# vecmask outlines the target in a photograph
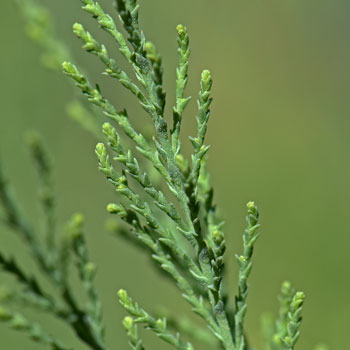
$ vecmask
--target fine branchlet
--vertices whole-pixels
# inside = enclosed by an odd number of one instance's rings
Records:
[[[0,267],[2,271],[15,277],[18,283],[18,288],[13,293],[6,293],[11,296],[2,300],[18,307],[22,305],[38,311],[45,312],[68,324],[80,340],[89,345],[91,349],[98,350],[107,349],[103,342],[103,327],[100,301],[92,284],[94,273],[93,265],[88,259],[86,244],[81,229],[82,221],[81,216],[75,215],[68,225],[63,235],[56,224],[56,197],[53,179],[51,157],[40,138],[37,134],[30,134],[28,139],[29,148],[38,171],[40,180],[39,201],[43,209],[39,221],[44,223],[43,227],[36,227],[28,222],[0,165],[0,200],[3,226],[16,233],[22,238],[42,274],[52,285],[56,291],[55,296],[46,292],[40,283],[41,277],[28,275],[24,268],[13,258],[6,257],[3,253],[0,253]],[[11,328],[18,329],[28,333],[34,340],[49,345],[54,349],[68,349],[44,331],[41,327],[27,320],[17,312],[4,311],[1,320],[7,321]],[[70,256],[75,252],[77,256],[77,264],[82,283],[85,288],[88,299],[87,307],[80,307],[68,279],[70,262]]]
[[[145,348],[142,341],[139,337],[137,324],[135,323],[133,318],[129,316],[126,316],[123,321],[123,325],[126,331],[129,338],[129,343],[132,349],[135,350],[144,350]]]
[[[168,328],[166,319],[156,319],[143,309],[136,303],[130,298],[125,290],[119,290],[118,294],[120,303],[134,318],[132,319],[134,324],[144,324],[149,329],[155,333],[159,337],[166,342],[170,344],[179,350],[189,350],[194,349],[190,343],[185,343],[181,338],[179,333],[175,334],[171,333]]]

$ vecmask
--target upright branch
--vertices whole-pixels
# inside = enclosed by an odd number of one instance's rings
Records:
[[[52,188],[52,178],[50,156],[44,148],[38,136],[33,136],[30,145],[32,154],[38,169],[41,182],[41,189],[48,192],[43,199],[43,217],[39,220],[46,223],[46,248],[42,246],[40,237],[32,227],[28,225],[18,204],[13,195],[8,182],[0,169],[0,202],[4,216],[3,220],[6,225],[21,236],[31,251],[36,262],[45,276],[56,290],[58,297],[54,297],[45,293],[38,283],[38,279],[34,277],[28,277],[21,267],[13,259],[9,259],[0,253],[0,266],[2,270],[14,276],[18,281],[23,289],[16,292],[16,300],[39,311],[46,311],[63,321],[69,324],[76,334],[78,338],[94,350],[107,350],[98,337],[102,332],[102,323],[98,324],[100,306],[90,282],[93,274],[87,275],[87,256],[81,245],[76,245],[77,253],[82,260],[80,271],[91,301],[88,310],[81,309],[74,296],[67,275],[69,264],[69,252],[72,248],[72,238],[64,238],[62,242],[56,243],[54,237],[54,226],[53,213],[55,198]],[[30,325],[24,329],[31,331]],[[52,343],[53,348],[57,343]],[[47,344],[51,344],[48,339]]]
[[[165,93],[163,90],[163,71],[161,58],[154,44],[146,40],[144,34],[139,27],[139,6],[136,0],[116,0],[116,6],[119,16],[128,35],[128,40],[132,46],[134,51],[131,57],[134,64],[142,70],[141,65],[149,65],[149,69],[150,73],[147,72],[147,77],[152,86],[154,83],[154,87],[157,97],[157,103],[160,107],[163,114],[164,110],[165,104]]]
[[[211,74],[209,70],[204,70],[201,75],[200,90],[198,98],[197,132],[197,136],[194,138],[190,136],[190,140],[192,144],[194,149],[194,153],[192,156],[192,168],[189,180],[188,182],[192,183],[195,191],[199,176],[201,167],[201,162],[203,158],[209,149],[209,146],[205,146],[204,143],[207,130],[208,123],[210,115],[210,105],[212,101],[211,94],[212,83],[212,79]]]
[[[129,338],[129,342],[130,346],[133,350],[145,350],[143,343],[138,334],[138,328],[136,323],[135,323],[133,318],[129,316],[126,316],[123,321],[123,325],[126,331]]]
[[[151,316],[148,312],[143,309],[129,297],[125,290],[119,290],[118,294],[120,303],[134,318],[133,323],[145,324],[147,328],[157,334],[157,336],[174,347],[175,349],[180,350],[192,350],[193,346],[189,343],[184,342],[181,338],[179,334],[173,334],[168,330],[167,325],[166,319],[157,319]]]
[[[80,214],[75,214],[72,218],[70,224],[72,228],[71,230],[72,236],[73,249],[77,259],[77,266],[88,300],[86,310],[91,329],[96,341],[102,349],[107,349],[104,338],[105,334],[105,330],[102,318],[102,306],[95,287],[94,286],[94,279],[96,272],[96,265],[90,261],[89,258],[87,246],[83,232],[84,217]]]
[[[159,95],[155,77],[158,75],[154,73],[154,66],[148,58],[148,53],[142,48],[146,45],[143,34],[139,31],[137,11],[137,6],[135,1],[124,1],[124,5],[125,12],[122,18],[123,22],[128,18],[128,24],[125,28],[129,31],[129,24],[133,25],[133,32],[129,39],[133,44],[134,51],[128,47],[127,41],[117,27],[111,16],[105,13],[101,6],[97,2],[90,0],[82,0],[84,9],[96,18],[102,29],[111,34],[118,44],[119,50],[125,58],[131,65],[135,73],[137,79],[145,91],[145,94],[127,77],[115,65],[115,61],[110,59],[104,47],[99,44],[85,31],[81,25],[75,25],[74,30],[78,36],[82,38],[85,43],[84,47],[89,51],[99,56],[107,66],[106,74],[113,75],[136,96],[142,106],[150,116],[154,124],[158,141],[155,138],[155,143],[157,150],[155,157],[159,156],[167,171],[167,175],[163,172],[162,174],[168,177],[167,182],[170,189],[177,198],[184,213],[188,227],[187,231],[189,235],[195,236],[196,232],[191,219],[191,211],[188,204],[188,198],[181,180],[181,172],[176,164],[175,155],[172,148],[168,133],[168,128],[164,113]],[[63,67],[66,74],[72,77],[78,83],[77,85],[89,96],[90,101],[102,107],[107,115],[116,115],[115,109],[95,90],[87,87],[87,81],[77,69],[71,63],[65,63]],[[195,243],[194,238],[191,243]]]
[[[177,25],[178,40],[178,51],[179,61],[178,66],[176,70],[176,103],[173,109],[173,128],[171,131],[172,143],[173,151],[175,155],[179,154],[180,150],[180,131],[183,113],[191,97],[185,97],[185,89],[187,84],[188,78],[188,69],[190,52],[189,43],[189,37],[186,28],[182,25]]]
[[[137,132],[131,124],[125,110],[121,112],[117,112],[116,108],[105,98],[102,95],[99,89],[93,88],[84,75],[80,72],[76,66],[68,62],[63,62],[63,70],[65,74],[73,79],[76,83],[77,87],[81,89],[82,93],[88,97],[88,101],[101,108],[105,115],[110,118],[118,124],[128,138],[135,142],[138,150],[145,158],[152,162],[153,165],[164,178],[168,184],[171,184],[171,179],[169,173],[159,158],[158,153],[155,153],[152,147],[142,133]]]
[[[146,56],[150,63],[152,67],[152,76],[155,84],[159,102],[163,112],[165,107],[166,101],[166,94],[163,88],[163,74],[162,59],[155,45],[151,41],[147,41],[144,46],[145,52],[146,52]]]
[[[200,235],[201,231],[200,221],[198,219],[200,207],[200,202],[198,190],[198,182],[200,177],[201,167],[205,156],[209,149],[209,146],[205,146],[204,143],[210,114],[210,110],[209,108],[212,101],[211,94],[212,80],[210,71],[204,70],[201,75],[200,90],[198,98],[197,132],[197,138],[190,137],[190,140],[194,148],[194,152],[192,155],[192,160],[191,169],[184,185],[187,196],[189,199],[190,214],[196,233]]]
[[[296,292],[294,295],[289,307],[287,327],[287,334],[282,340],[283,345],[284,345],[286,350],[293,350],[296,343],[300,335],[299,329],[301,324],[302,319],[301,315],[303,303],[304,303],[305,295],[303,292]]]
[[[277,349],[281,348],[283,339],[288,335],[288,322],[289,318],[288,315],[291,305],[295,291],[290,282],[284,281],[281,287],[281,291],[279,297],[279,302],[280,306],[279,311],[279,315],[276,321],[276,331],[273,337],[273,341],[274,345]]]
[[[260,226],[258,223],[259,215],[258,209],[254,202],[250,202],[247,204],[248,210],[248,214],[246,219],[247,223],[246,229],[243,235],[243,255],[236,255],[236,260],[238,261],[239,267],[238,292],[235,299],[235,327],[234,331],[235,337],[235,350],[246,350],[246,344],[245,337],[243,332],[244,328],[244,320],[247,308],[246,302],[248,294],[248,283],[247,283],[252,267],[252,257],[254,245],[259,235],[258,230]]]
[[[274,325],[272,317],[264,317],[264,330],[263,328],[266,348],[268,350],[293,350],[300,334],[299,330],[301,322],[301,312],[305,296],[303,292],[296,292],[289,281],[282,282],[281,291],[279,297],[279,313]]]
[[[243,254],[235,256],[239,264],[238,291],[232,307],[225,288],[224,257],[226,246],[223,224],[219,218],[213,196],[214,192],[209,180],[207,153],[210,147],[204,144],[210,116],[212,81],[211,72],[205,69],[201,74],[198,100],[197,135],[190,137],[194,152],[188,160],[181,148],[181,127],[186,107],[190,100],[185,91],[187,85],[190,50],[187,29],[182,25],[177,25],[178,59],[175,102],[172,110],[173,124],[169,131],[165,113],[166,97],[164,90],[162,59],[154,44],[147,40],[139,25],[139,5],[137,0],[115,0],[120,22],[115,22],[96,0],[81,0],[83,7],[114,40],[122,57],[131,69],[122,69],[122,63],[80,23],[73,24],[73,32],[83,43],[83,49],[103,63],[103,74],[117,80],[132,96],[148,115],[153,134],[134,126],[126,110],[117,108],[106,97],[98,85],[91,84],[82,69],[67,61],[63,63],[63,72],[71,78],[86,98],[86,106],[77,100],[69,106],[69,114],[100,140],[101,136],[96,117],[98,109],[110,119],[101,128],[107,143],[99,142],[95,150],[99,168],[117,193],[118,201],[107,205],[108,212],[119,217],[130,229],[122,228],[122,236],[148,252],[159,269],[172,280],[192,309],[207,325],[211,333],[207,333],[195,320],[183,322],[177,316],[157,317],[143,309],[122,290],[118,293],[121,304],[130,315],[122,321],[133,350],[145,350],[137,328],[141,324],[177,350],[193,350],[191,343],[184,340],[185,336],[209,345],[227,350],[248,350],[244,321],[247,308],[248,280],[251,271],[253,248],[259,234],[259,212],[253,201],[248,203],[247,227],[243,235]],[[26,221],[0,168],[0,203],[2,208],[1,221],[21,236],[30,248],[42,271],[52,283],[58,297],[44,292],[36,275],[30,277],[16,261],[0,253],[0,266],[3,271],[14,276],[21,287],[11,296],[0,296],[2,302],[18,301],[39,311],[45,311],[69,324],[79,339],[91,350],[108,350],[105,340],[105,328],[102,318],[102,306],[94,284],[96,267],[90,260],[86,241],[83,232],[83,218],[81,214],[74,215],[68,224],[63,237],[57,235],[52,165],[51,160],[39,138],[35,136],[30,138],[30,149],[39,172],[42,213],[40,220],[44,225],[46,245],[42,245],[40,236]],[[293,350],[298,338],[304,294],[294,290],[286,281],[282,286],[279,315],[275,325],[268,326],[268,350]],[[26,16],[30,35],[45,49],[47,62],[55,69],[58,59],[70,59],[71,55],[56,37],[47,14],[31,0],[17,0]],[[56,350],[69,350],[64,345],[18,313],[0,307],[0,320],[7,322],[11,327],[27,333],[36,341],[47,345]],[[70,282],[69,273],[73,255],[87,301],[82,308],[77,301]],[[151,173],[157,171],[157,180]]]

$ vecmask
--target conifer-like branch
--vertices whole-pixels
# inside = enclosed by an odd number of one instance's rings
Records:
[[[180,151],[180,138],[179,140],[182,117],[184,111],[191,97],[185,97],[185,89],[187,84],[188,78],[188,69],[190,52],[189,43],[189,38],[186,27],[182,25],[177,25],[178,41],[178,49],[179,61],[178,66],[176,72],[176,103],[173,109],[173,128],[171,131],[173,151],[176,156]]]
[[[135,323],[133,318],[129,316],[126,316],[123,321],[123,325],[125,329],[130,340],[129,343],[132,349],[135,350],[145,350],[145,348],[141,339],[139,338],[137,324]]]
[[[242,350],[246,349],[246,345],[244,333],[244,320],[247,308],[246,302],[248,294],[248,286],[247,281],[252,268],[252,257],[254,244],[259,236],[258,230],[260,226],[258,223],[259,215],[258,209],[254,202],[250,202],[247,204],[248,210],[248,214],[246,219],[247,223],[247,227],[243,235],[243,255],[236,255],[236,259],[239,265],[238,293],[235,299],[236,308],[235,311],[235,346],[236,350]]]
[[[276,322],[276,333],[274,334],[273,341],[277,347],[281,347],[283,339],[288,335],[288,315],[291,305],[295,291],[290,282],[286,281],[282,284],[279,300],[280,305],[278,318]]]
[[[189,343],[184,342],[181,338],[179,334],[174,335],[169,331],[167,327],[167,323],[166,319],[157,319],[153,317],[136,303],[130,298],[125,290],[119,290],[118,294],[119,300],[122,305],[134,318],[134,322],[144,324],[151,330],[156,333],[158,337],[175,347],[175,349],[180,350],[192,350],[193,346]]]
[[[138,128],[141,124],[132,123],[124,106],[115,106],[98,85],[91,84],[83,69],[73,64],[72,54],[56,36],[48,13],[33,0],[17,0],[27,21],[30,35],[45,50],[45,63],[56,70],[58,60],[64,61],[63,70],[73,81],[86,98],[85,104],[76,98],[68,107],[69,114],[100,141],[105,137],[107,143],[99,142],[95,150],[99,168],[117,193],[116,203],[107,204],[107,211],[119,217],[124,226],[113,229],[128,241],[146,250],[159,270],[173,281],[195,314],[202,318],[211,333],[190,318],[179,318],[170,314],[165,317],[153,316],[132,300],[123,289],[118,292],[120,302],[130,315],[124,318],[123,325],[128,335],[131,348],[137,350],[145,349],[137,327],[141,324],[178,350],[192,350],[194,346],[186,338],[226,350],[249,350],[244,320],[247,309],[248,281],[252,267],[253,248],[259,235],[259,212],[254,202],[248,202],[247,226],[243,236],[243,253],[235,256],[239,266],[236,300],[231,302],[224,273],[225,234],[214,199],[214,190],[210,182],[207,157],[209,148],[205,141],[210,116],[212,77],[209,70],[202,71],[198,96],[197,133],[191,139],[193,154],[187,159],[181,144],[183,138],[181,126],[190,97],[186,95],[190,51],[188,30],[182,25],[177,25],[178,60],[175,85],[175,104],[172,110],[173,126],[169,129],[165,107],[167,98],[164,89],[162,59],[154,44],[146,39],[139,22],[139,5],[137,0],[116,0],[115,4],[119,15],[119,23],[94,0],[81,0],[83,10],[92,15],[102,29],[113,38],[122,57],[131,69],[122,69],[123,64],[80,23],[73,24],[73,32],[83,43],[83,49],[98,58],[104,66],[103,74],[117,80],[129,92],[150,118],[148,122],[153,128],[152,134]],[[20,264],[0,253],[0,268],[16,278],[20,287],[16,292],[0,294],[1,301],[13,305],[23,305],[45,312],[69,324],[78,338],[91,350],[108,350],[105,340],[105,327],[102,317],[102,305],[94,285],[96,266],[90,261],[87,242],[83,233],[83,215],[75,214],[60,237],[56,221],[56,195],[54,190],[52,161],[40,138],[32,135],[28,144],[39,174],[42,212],[40,219],[44,224],[45,244],[41,242],[40,234],[27,222],[0,166],[0,187],[1,221],[24,239],[41,271],[51,283],[57,293],[48,294],[41,286],[37,273],[29,277]],[[268,350],[293,350],[298,339],[304,294],[293,289],[286,281],[282,286],[279,315],[275,324],[268,322],[265,331]],[[0,320],[7,322],[11,327],[27,333],[35,340],[57,350],[69,350],[64,345],[18,313],[0,307]],[[87,301],[83,308],[79,305],[70,281],[69,274],[73,255]],[[100,127],[97,109],[110,119]]]
[[[301,314],[302,310],[302,306],[306,295],[302,292],[296,292],[294,295],[289,307],[287,326],[287,334],[282,340],[283,344],[287,350],[293,350],[296,343],[300,335],[299,329],[302,319]]]
[[[87,245],[83,233],[84,217],[80,214],[75,214],[72,218],[70,224],[71,228],[73,249],[77,259],[77,265],[80,276],[88,298],[88,302],[86,308],[90,325],[96,340],[102,349],[107,349],[104,341],[105,330],[102,318],[102,306],[97,294],[97,292],[94,286],[94,279],[96,271],[96,267],[89,259]]]

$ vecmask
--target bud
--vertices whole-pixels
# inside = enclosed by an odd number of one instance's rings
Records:
[[[188,164],[187,160],[182,156],[184,155],[178,154],[177,153],[175,160],[177,165],[180,169],[182,172],[186,172],[188,169]]]
[[[291,283],[288,281],[284,281],[281,288],[281,291],[283,295],[289,295],[291,293],[292,289]]]
[[[83,26],[81,25],[83,24],[78,23],[74,23],[73,26],[73,32],[80,38],[85,31]]]
[[[119,206],[117,204],[111,203],[107,205],[107,211],[110,213],[118,213]]]
[[[158,319],[156,322],[157,326],[162,329],[165,329],[166,327],[165,321],[161,319]]]
[[[114,135],[112,134],[116,131],[115,130],[111,124],[107,122],[106,121],[103,125],[103,131],[106,136],[107,136]]]
[[[207,91],[209,91],[211,89],[212,81],[211,72],[208,70],[203,70],[202,74],[201,75],[201,86],[202,90]]]
[[[223,239],[223,233],[221,231],[217,230],[216,229],[213,233],[213,238],[216,245],[217,243],[217,245],[221,243]]]
[[[74,241],[80,237],[82,236],[82,230],[84,223],[85,219],[83,214],[79,213],[75,213],[77,214],[74,214],[70,221],[68,225],[68,229],[69,237]]]
[[[127,292],[123,289],[120,289],[118,292],[118,296],[121,302],[126,303],[128,303],[129,300]]]
[[[176,28],[177,32],[181,39],[183,39],[183,38],[186,34],[186,29],[183,25],[179,24]]]
[[[302,292],[297,292],[294,297],[292,303],[294,308],[296,309],[302,306],[303,303],[305,298],[305,294]]]
[[[85,266],[85,270],[87,274],[88,274],[90,278],[94,278],[93,277],[96,271],[96,265],[93,263],[92,262],[88,262]]]
[[[256,207],[254,201],[249,201],[247,204],[248,211],[249,210],[254,210]]]
[[[148,41],[149,42],[146,42],[144,46],[144,50],[146,51],[147,58],[152,61],[154,62],[157,61],[157,54],[155,46],[153,43]]]
[[[77,69],[72,63],[66,61],[62,63],[62,68],[64,72],[68,75],[75,75],[79,73]]]
[[[278,334],[274,334],[273,338],[273,342],[278,345],[282,345],[282,342],[280,336]]]
[[[104,144],[102,143],[98,143],[96,146],[96,150],[95,150],[98,157],[100,158],[106,154],[106,149]]]
[[[134,321],[132,317],[128,316],[124,318],[123,323],[124,326],[126,330],[130,330],[133,326],[134,325]]]
[[[247,261],[247,260],[242,254],[240,257],[239,255],[239,260],[243,263]]]

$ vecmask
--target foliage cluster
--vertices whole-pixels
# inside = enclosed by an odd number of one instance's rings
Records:
[[[194,345],[234,350],[251,350],[244,323],[247,308],[248,278],[252,269],[252,259],[254,246],[259,236],[259,210],[253,201],[247,204],[246,230],[243,234],[243,251],[235,256],[239,269],[236,294],[233,301],[227,287],[224,256],[226,247],[222,221],[218,215],[207,165],[208,146],[204,143],[210,115],[212,80],[210,71],[204,70],[201,75],[198,99],[197,134],[190,138],[193,150],[189,160],[183,156],[181,140],[181,122],[190,98],[185,92],[190,52],[188,30],[182,25],[177,26],[178,64],[176,72],[176,102],[172,110],[172,126],[165,115],[166,94],[164,90],[162,60],[154,44],[147,40],[139,25],[139,6],[136,0],[117,0],[116,5],[123,31],[97,1],[82,0],[83,10],[92,15],[100,27],[114,39],[121,55],[130,66],[133,76],[124,71],[118,61],[110,56],[106,47],[101,43],[79,23],[74,24],[73,31],[83,43],[83,49],[98,58],[105,66],[104,74],[116,80],[131,93],[149,117],[155,131],[151,136],[142,129],[142,123],[133,126],[125,109],[119,110],[105,97],[102,88],[89,82],[85,74],[71,62],[72,56],[68,48],[56,36],[46,10],[33,1],[23,0],[18,4],[27,21],[27,33],[44,48],[43,61],[47,67],[57,70],[63,60],[63,71],[83,93],[85,100],[76,98],[68,107],[69,114],[86,129],[100,138],[99,123],[101,110],[108,119],[101,128],[106,143],[97,143],[96,150],[99,168],[118,195],[118,202],[106,205],[108,212],[119,217],[126,225],[112,228],[131,243],[148,251],[158,269],[172,280],[195,314],[207,324],[209,332],[190,318],[182,319],[175,315],[160,315],[154,311],[146,311],[121,288],[118,293],[120,303],[128,313],[123,322],[132,349],[139,350],[145,349],[137,330],[141,324],[175,348],[181,350],[193,349]],[[44,331],[43,327],[26,319],[20,312],[11,310],[22,305],[46,312],[68,324],[87,349],[104,350],[113,348],[106,344],[101,302],[94,286],[96,267],[90,260],[84,234],[84,217],[80,214],[74,214],[67,224],[64,235],[59,235],[56,223],[56,199],[54,186],[52,161],[40,138],[34,133],[29,139],[29,147],[40,178],[41,233],[28,224],[11,190],[9,183],[0,166],[0,198],[3,224],[22,238],[40,269],[56,289],[56,296],[44,291],[39,277],[28,275],[18,261],[0,253],[0,265],[3,271],[17,278],[18,285],[15,290],[2,289],[0,310],[0,319],[16,330],[27,333],[34,341],[46,344],[57,350],[72,349]],[[279,314],[275,320],[266,319],[263,326],[266,350],[293,350],[298,339],[304,293],[295,291],[289,282],[284,282],[281,289]],[[71,264],[74,259],[87,300],[86,305],[80,305],[68,278]]]

